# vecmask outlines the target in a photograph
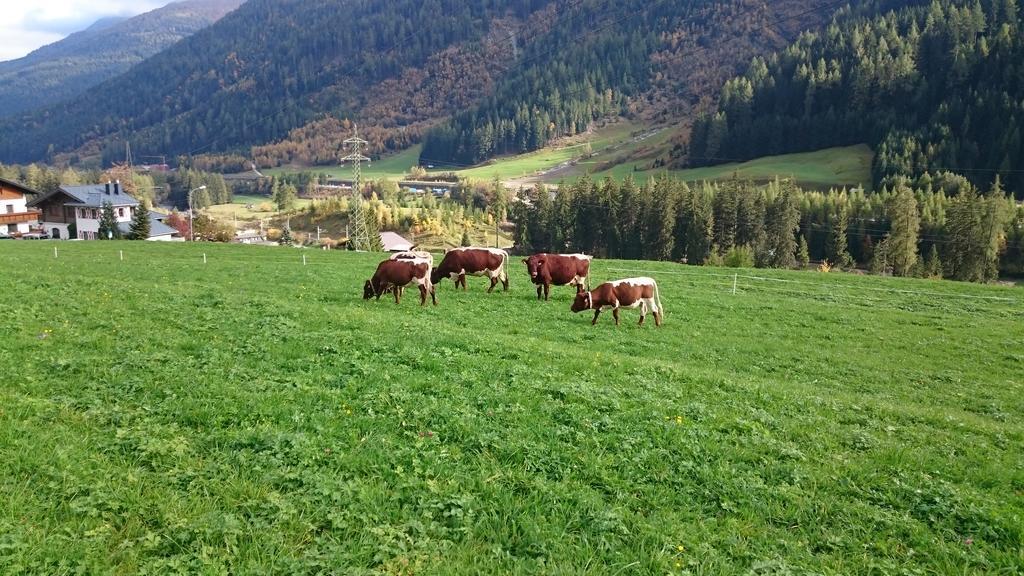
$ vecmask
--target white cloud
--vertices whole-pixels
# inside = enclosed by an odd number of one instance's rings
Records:
[[[3,14],[0,27],[0,61],[21,57],[42,46],[56,41],[75,31],[83,29],[104,16],[133,16],[167,4],[167,0],[3,0]]]

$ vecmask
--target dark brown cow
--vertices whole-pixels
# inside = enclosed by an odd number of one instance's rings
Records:
[[[426,297],[429,291],[434,305],[437,305],[436,292],[431,281],[431,266],[427,260],[386,260],[379,264],[376,271],[371,279],[366,281],[364,288],[364,299],[374,298],[379,299],[391,287],[397,305],[400,301],[402,292],[401,288],[411,284],[417,285],[420,291],[421,305],[426,305]]]
[[[466,275],[483,276],[489,277],[491,281],[488,293],[493,291],[500,279],[506,292],[509,288],[509,280],[507,270],[508,254],[503,250],[492,248],[478,248],[469,247],[453,249],[447,252],[441,262],[433,271],[431,278],[432,284],[437,284],[444,278],[450,278],[455,282],[456,288],[460,285],[467,290]]]
[[[602,309],[607,307],[612,309],[616,325],[619,325],[619,309],[641,307],[641,314],[639,325],[643,324],[649,308],[653,313],[655,318],[656,326],[662,326],[663,309],[657,284],[652,278],[642,277],[604,283],[591,291],[578,293],[570,309],[575,313],[591,309],[595,311],[592,324],[596,324]]]
[[[550,285],[554,284],[558,286],[575,285],[578,293],[586,290],[592,256],[580,254],[563,255],[542,253],[533,255],[523,261],[526,265],[532,282],[537,285],[537,291],[538,299],[549,300]]]

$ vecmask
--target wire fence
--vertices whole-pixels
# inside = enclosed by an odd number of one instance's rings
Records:
[[[843,306],[860,305],[878,308],[895,308],[906,311],[923,311],[940,308],[945,311],[983,312],[1024,316],[1024,299],[1012,293],[1014,288],[1001,289],[999,294],[970,294],[961,292],[932,290],[913,287],[875,286],[849,281],[859,277],[851,276],[844,280],[842,273],[818,274],[799,279],[774,277],[767,274],[758,274],[749,269],[738,269],[734,272],[681,266],[675,270],[617,266],[604,267],[597,259],[595,272],[614,277],[647,276],[654,278],[663,286],[667,283],[700,290],[701,294],[675,293],[672,298],[703,299],[713,295],[717,302],[740,301],[751,298],[776,297],[814,301]],[[239,257],[237,253],[227,254],[216,250],[167,253],[155,258],[125,249],[84,253],[55,246],[49,259],[64,260],[71,259],[75,264],[113,262],[128,262],[156,267],[170,265],[192,267],[247,267],[253,270],[271,268],[286,270],[293,267],[315,270],[338,265],[338,254],[312,249],[297,249],[293,251],[266,248],[267,253]],[[592,273],[592,286],[599,284]],[[968,286],[950,283],[949,287]]]

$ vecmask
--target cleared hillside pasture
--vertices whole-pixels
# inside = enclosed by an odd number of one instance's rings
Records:
[[[811,152],[765,157],[741,163],[728,163],[693,169],[668,171],[673,177],[691,182],[727,180],[737,174],[740,179],[767,182],[779,178],[792,178],[802,186],[811,189],[822,189],[863,186],[867,190],[871,190],[873,181],[871,175],[873,152],[866,144],[846,147],[832,148]],[[610,176],[621,179],[631,174],[637,180],[664,173],[658,170],[633,171],[635,164],[627,161],[611,169],[598,173],[596,177]]]
[[[593,281],[644,274],[658,278],[667,313],[665,328],[635,327],[637,312],[625,312],[623,327],[568,312],[571,288],[558,288],[549,303],[539,302],[515,259],[511,292],[486,295],[482,278],[473,278],[466,294],[441,283],[438,308],[360,300],[361,290],[379,255],[201,244],[169,246],[130,242],[52,243],[25,241],[1,246],[2,286],[0,417],[0,574],[128,573],[709,574],[1017,573],[1024,569],[1024,310],[1021,289],[816,273],[732,271],[643,262],[594,262]]]

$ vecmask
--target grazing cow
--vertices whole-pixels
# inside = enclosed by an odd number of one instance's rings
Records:
[[[655,318],[656,326],[662,326],[663,309],[657,284],[652,278],[642,277],[604,283],[591,291],[578,293],[571,307],[572,312],[576,313],[586,310],[594,309],[595,313],[592,324],[596,324],[599,316],[603,308],[608,307],[612,309],[616,325],[619,325],[619,309],[641,307],[639,326],[643,324],[649,308],[653,313]]]
[[[431,279],[432,283],[437,284],[442,279],[447,277],[452,279],[457,287],[461,284],[464,290],[467,289],[466,275],[483,276],[489,277],[491,281],[488,293],[492,292],[500,279],[506,292],[509,288],[509,280],[507,270],[508,255],[506,251],[493,248],[470,248],[459,248],[448,251],[441,262],[433,271]]]
[[[537,285],[537,291],[538,299],[549,300],[550,285],[562,286],[567,285],[575,285],[578,293],[586,290],[590,264],[593,257],[581,254],[562,255],[541,253],[533,255],[523,261],[526,265],[532,282]]]
[[[387,260],[380,263],[372,278],[366,281],[364,288],[364,299],[367,300],[374,297],[379,300],[382,295],[389,290],[393,292],[396,305],[400,302],[402,288],[413,283],[418,286],[421,298],[421,305],[425,305],[428,292],[431,296],[433,304],[437,306],[436,292],[431,281],[431,265],[427,260],[421,259],[419,260]]]
[[[427,260],[433,269],[434,261],[433,255],[429,252],[423,251],[403,251],[392,254],[389,259],[392,260],[419,260],[417,259]],[[393,286],[386,288],[385,292],[390,292],[395,290],[399,291],[399,296],[404,295],[404,287],[396,287]]]
[[[390,260],[418,260],[416,259],[427,260],[433,268],[434,259],[433,256],[430,252],[422,251],[405,251],[401,252],[396,252],[390,256]]]

